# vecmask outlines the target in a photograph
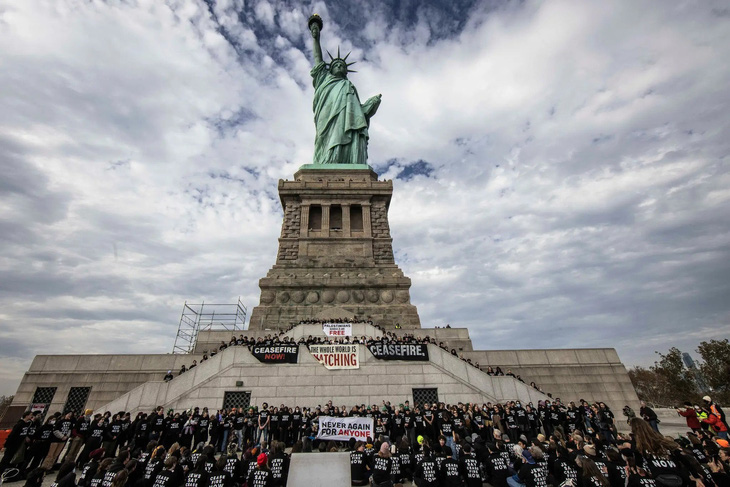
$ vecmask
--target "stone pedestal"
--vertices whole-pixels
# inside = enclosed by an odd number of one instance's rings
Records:
[[[322,165],[315,168],[302,167],[295,175],[295,181],[279,181],[278,188],[284,215],[276,263],[259,284],[261,289],[260,304],[253,309],[249,326],[250,330],[285,329],[305,318],[358,318],[371,319],[380,326],[392,329],[397,323],[404,329],[420,328],[420,321],[415,306],[411,305],[409,291],[411,282],[394,262],[388,219],[388,210],[392,194],[392,181],[378,181],[376,173],[366,166],[342,167],[338,165],[332,169]]]

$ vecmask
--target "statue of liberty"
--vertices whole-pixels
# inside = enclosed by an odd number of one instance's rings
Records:
[[[315,14],[309,18],[309,27],[313,38],[314,64],[311,73],[315,90],[313,106],[316,134],[313,164],[367,164],[368,127],[370,118],[375,114],[380,104],[382,95],[376,95],[361,105],[356,88],[347,78],[348,68],[352,63],[347,63],[347,56],[341,59],[339,48],[335,59],[329,52],[330,64],[324,63],[320,39],[320,34],[323,24],[321,18]]]

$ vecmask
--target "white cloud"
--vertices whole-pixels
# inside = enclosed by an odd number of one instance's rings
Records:
[[[689,349],[702,339],[723,336],[728,325],[728,190],[728,28],[718,2],[657,9],[652,3],[555,1],[473,7],[468,13],[435,4],[421,4],[416,11],[389,11],[384,4],[313,4],[310,9],[288,2],[188,1],[118,3],[34,0],[0,5],[0,156],[4,176],[0,182],[0,331],[9,365],[0,378],[0,392],[11,393],[35,353],[86,351],[169,351],[182,304],[187,300],[234,301],[239,294],[250,309],[258,303],[257,281],[273,263],[281,216],[275,184],[311,158],[313,132],[311,108],[311,48],[305,20],[314,10],[324,17],[323,47],[351,51],[358,73],[351,76],[363,98],[382,92],[384,101],[371,126],[370,161],[392,179],[414,161],[425,160],[433,169],[431,175],[396,180],[390,216],[398,262],[413,279],[412,295],[425,325],[469,326],[476,346],[504,348],[614,346],[628,363],[651,361],[650,351],[676,345]]]

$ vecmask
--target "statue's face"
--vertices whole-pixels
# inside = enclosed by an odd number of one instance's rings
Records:
[[[332,62],[330,66],[330,73],[334,76],[343,78],[347,78],[347,66],[345,62],[340,60],[335,60],[337,61]]]

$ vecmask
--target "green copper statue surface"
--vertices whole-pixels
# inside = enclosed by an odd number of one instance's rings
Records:
[[[330,64],[324,62],[320,40],[320,33],[323,24],[321,18],[315,14],[309,20],[309,26],[313,39],[314,63],[311,73],[315,90],[313,105],[314,117],[316,129],[315,148],[313,161],[314,165],[335,164],[353,164],[362,165],[367,164],[367,152],[369,120],[375,113],[380,105],[381,95],[374,96],[361,105],[356,88],[347,78],[348,69],[347,56],[341,59],[339,49],[336,59],[330,55]]]

